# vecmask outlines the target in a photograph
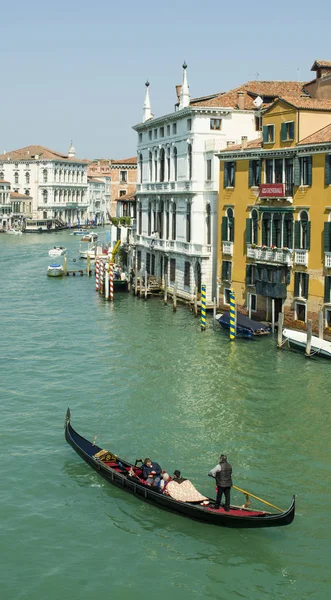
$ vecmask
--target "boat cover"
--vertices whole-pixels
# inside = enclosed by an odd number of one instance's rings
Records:
[[[253,331],[257,331],[258,330],[268,332],[270,331],[270,327],[260,322],[250,319],[246,316],[238,312],[237,315],[237,326]],[[221,315],[216,316],[218,319],[227,324],[230,324],[230,312],[226,312]]]

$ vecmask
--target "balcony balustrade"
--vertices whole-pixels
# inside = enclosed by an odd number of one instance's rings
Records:
[[[276,264],[283,264],[288,266],[292,266],[292,251],[288,249],[272,248],[260,246],[247,245],[247,258],[251,258],[259,262],[269,263]]]
[[[325,252],[325,267],[327,268],[331,268],[331,252]]]
[[[136,244],[141,245],[147,247],[152,250],[158,250],[166,252],[171,252],[189,255],[194,256],[202,256],[200,255],[209,256],[211,253],[211,245],[204,245],[190,242],[185,242],[174,240],[167,240],[155,238],[148,236],[140,235],[136,235]]]
[[[295,249],[294,252],[294,264],[299,265],[308,266],[308,250],[304,249]]]
[[[233,256],[233,242],[225,241],[223,241],[222,244],[222,249],[223,255],[226,255]]]

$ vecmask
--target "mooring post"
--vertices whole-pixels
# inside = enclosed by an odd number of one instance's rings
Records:
[[[280,312],[278,316],[278,323],[277,342],[277,346],[278,348],[282,348],[282,336],[284,321],[284,313]]]
[[[272,333],[274,333],[275,329],[275,301],[273,297],[271,302],[272,306]]]
[[[216,327],[216,315],[217,307],[216,298],[214,298],[213,305],[213,327],[214,331]]]
[[[205,331],[206,327],[206,285],[202,283],[201,290],[201,331]]]
[[[306,356],[309,357],[311,353],[312,332],[312,320],[310,319],[308,319],[307,324],[307,337],[306,352]]]
[[[250,320],[251,318],[251,293],[248,293],[248,316]]]
[[[233,290],[231,290],[230,293],[230,341],[234,341],[236,336],[236,309],[235,298],[235,294]]]
[[[106,266],[105,275],[105,299],[108,300],[109,300],[109,272]]]
[[[109,297],[110,301],[113,301],[114,299],[114,283],[113,285],[114,277],[114,265],[112,261],[110,261],[109,266]]]
[[[100,294],[103,294],[104,286],[104,264],[102,260],[100,262],[99,282],[99,290]]]
[[[90,256],[91,255],[87,254],[86,271],[87,276],[89,277],[91,273],[90,262],[91,258],[90,260]]]
[[[138,287],[140,287],[139,292],[139,296],[142,297],[142,270],[140,270],[140,274],[139,281],[140,286]]]
[[[323,331],[324,327],[323,318],[323,311],[322,308],[319,312],[318,318],[319,328],[319,338],[322,339],[323,339]]]
[[[134,295],[137,296],[138,294],[138,287],[137,283],[138,279],[137,274],[135,274],[134,281]]]
[[[147,271],[145,271],[144,284],[145,288],[144,286],[144,294],[145,300],[147,300],[148,286],[148,278]]]
[[[95,283],[96,287],[95,288],[97,292],[99,289],[99,259],[96,259],[95,264]]]
[[[67,273],[67,258],[65,254],[63,255],[64,263],[63,262],[64,275],[68,274]]]
[[[176,311],[177,307],[177,284],[175,281],[173,288],[173,311]]]
[[[166,273],[164,276],[164,304],[167,304],[168,286],[168,276]]]
[[[195,285],[194,292],[194,316],[197,317],[198,315],[198,299],[197,288]]]

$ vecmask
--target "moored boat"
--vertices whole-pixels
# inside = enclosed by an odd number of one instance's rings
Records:
[[[94,232],[90,232],[84,234],[81,239],[82,242],[96,242],[96,241],[98,238],[98,234]]]
[[[261,336],[269,334],[271,330],[270,326],[260,322],[250,319],[246,316],[241,314],[242,313],[237,312],[236,323],[236,335],[242,337],[251,338],[257,336]],[[229,330],[230,328],[230,312],[224,312],[224,313],[216,315],[216,320],[218,321],[222,328]]]
[[[53,257],[60,256],[66,253],[66,248],[62,247],[58,247],[54,246],[54,248],[50,249],[48,253],[49,255]]]
[[[22,235],[22,231],[20,230],[15,229],[10,227],[6,231],[7,234],[14,235]]]
[[[75,230],[72,235],[82,236],[86,234],[88,234],[88,230],[86,229],[80,229],[82,228]]]
[[[166,510],[177,513],[189,518],[211,524],[233,528],[251,528],[272,527],[289,525],[294,520],[295,510],[295,497],[293,497],[290,507],[285,511],[278,514],[250,509],[232,505],[229,512],[225,512],[223,508],[217,509],[213,508],[213,500],[209,498],[211,506],[198,502],[187,502],[176,500],[170,496],[163,493],[159,489],[148,485],[140,476],[141,472],[136,465],[118,457],[110,452],[104,451],[98,446],[84,438],[74,430],[71,424],[71,414],[68,408],[65,421],[65,436],[66,440],[86,463],[107,481],[112,484],[144,501]]]
[[[307,333],[289,329],[284,328],[282,333],[284,338],[292,349],[297,350],[302,352],[306,352],[307,340]],[[315,336],[312,336],[311,343],[311,356],[320,356],[324,358],[331,359],[331,342],[321,339]]]
[[[64,274],[64,269],[62,265],[58,264],[50,264],[48,267],[47,271],[47,275],[50,277],[62,277]]]

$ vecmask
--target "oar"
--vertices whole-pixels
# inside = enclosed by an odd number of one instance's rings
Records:
[[[240,488],[236,486],[233,486],[233,488],[245,494],[246,495],[250,496],[267,505],[281,512],[285,512],[283,510],[276,506],[254,495],[247,491]]]

